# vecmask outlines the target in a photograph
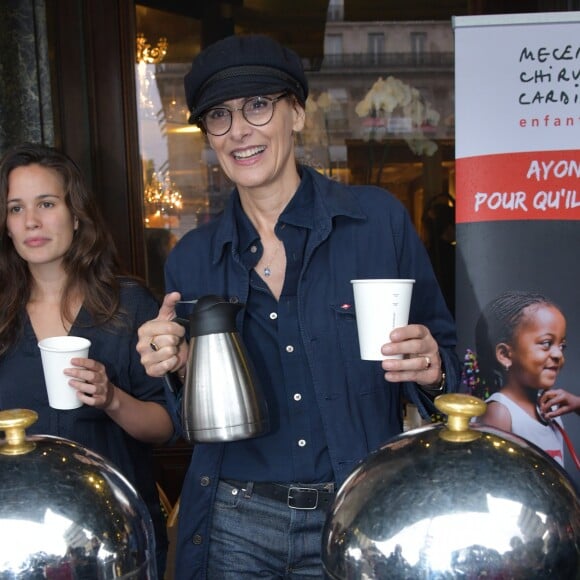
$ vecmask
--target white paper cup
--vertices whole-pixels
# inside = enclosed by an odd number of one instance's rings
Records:
[[[85,338],[73,336],[58,336],[44,339],[38,343],[41,354],[43,368],[49,403],[52,408],[63,410],[81,407],[83,403],[78,399],[76,390],[69,385],[70,377],[64,374],[64,369],[72,367],[71,358],[87,358],[91,342]]]
[[[407,325],[408,321],[413,285],[416,280],[408,279],[360,279],[351,281],[353,286],[361,360],[383,360],[387,358],[402,358],[402,355],[396,355],[386,356],[381,353],[381,347],[390,341],[389,336],[393,329]]]

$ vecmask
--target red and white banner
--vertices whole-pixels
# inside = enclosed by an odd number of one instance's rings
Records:
[[[460,17],[454,19],[456,46],[456,184],[458,193],[456,210],[458,223],[496,220],[579,220],[580,214],[580,20],[578,12],[543,14]]]
[[[453,21],[455,37],[456,153],[456,299],[455,312],[458,329],[458,352],[460,357],[474,349],[474,327],[482,307],[505,290],[531,290],[545,294],[562,309],[567,321],[567,341],[566,362],[556,385],[580,395],[580,310],[578,301],[580,282],[580,114],[580,12],[547,13],[456,17]],[[565,427],[580,450],[580,418],[573,414],[564,417]],[[580,473],[573,474],[580,482]]]
[[[492,154],[456,159],[456,189],[463,194],[457,198],[457,222],[466,222],[505,220],[580,220],[580,150],[559,150]],[[577,138],[580,140],[580,121],[578,121]]]

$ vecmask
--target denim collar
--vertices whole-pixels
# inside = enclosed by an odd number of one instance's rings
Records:
[[[332,220],[339,215],[352,219],[361,220],[367,219],[354,194],[347,186],[329,179],[308,166],[299,166],[301,180],[298,190],[280,216],[279,221],[286,223],[311,229],[314,238],[318,241],[325,239],[332,229]],[[215,242],[212,249],[212,261],[216,265],[223,256],[226,246],[231,245],[234,256],[238,256],[259,238],[256,230],[242,210],[238,192],[235,188],[225,207],[216,230]]]

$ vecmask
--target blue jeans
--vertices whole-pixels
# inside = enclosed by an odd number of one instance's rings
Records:
[[[250,490],[246,492],[220,481],[214,506],[210,538],[208,576],[212,580],[254,580],[259,578],[293,580],[325,578],[321,562],[321,537],[327,511],[321,509],[309,510],[290,509],[285,503],[260,496]]]

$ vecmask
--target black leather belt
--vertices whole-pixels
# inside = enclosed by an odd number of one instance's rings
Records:
[[[289,508],[303,510],[312,510],[319,509],[326,510],[330,507],[335,495],[334,488],[334,484],[316,484],[316,486],[310,486],[298,484],[294,485],[287,485],[275,483],[257,482],[252,483],[234,480],[222,480],[228,484],[241,490],[248,490],[260,496],[285,503]]]

